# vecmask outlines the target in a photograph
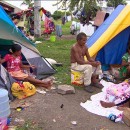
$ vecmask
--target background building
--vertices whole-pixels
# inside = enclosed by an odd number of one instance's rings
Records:
[[[8,14],[16,13],[22,11],[21,9],[8,3],[4,1],[0,1],[0,4]]]

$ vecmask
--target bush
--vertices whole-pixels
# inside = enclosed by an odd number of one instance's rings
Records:
[[[61,11],[55,11],[53,15],[52,16],[54,20],[57,20],[61,18],[63,14]]]

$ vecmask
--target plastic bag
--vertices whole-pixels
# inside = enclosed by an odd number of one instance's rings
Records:
[[[34,85],[28,82],[14,82],[12,85],[11,89],[12,91],[13,96],[17,97],[19,99],[23,99],[30,96],[34,95],[36,93],[36,89]]]

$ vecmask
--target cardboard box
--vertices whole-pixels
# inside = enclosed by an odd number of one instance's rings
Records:
[[[130,108],[126,108],[123,112],[123,120],[126,125],[130,127]]]

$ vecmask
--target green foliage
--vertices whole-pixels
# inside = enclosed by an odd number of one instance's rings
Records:
[[[126,5],[126,3],[127,5],[126,0],[108,0],[107,6],[110,7],[115,7],[115,9],[118,5],[123,4],[121,5]]]
[[[33,7],[34,5],[34,4],[33,0],[23,0],[22,5],[24,5],[24,4],[29,6],[27,7]]]
[[[61,18],[63,14],[61,11],[55,11],[53,15],[52,16],[54,20],[57,20]]]
[[[38,50],[40,51],[43,56],[54,59],[55,60],[59,63],[62,63],[63,65],[62,67],[58,67],[54,66],[55,70],[56,68],[57,73],[55,75],[56,79],[63,84],[70,84],[70,49],[73,43],[74,45],[75,41],[74,39],[70,40],[72,39],[67,39],[63,40],[57,39],[56,42],[53,43],[49,41],[44,41],[46,42],[37,45]]]
[[[65,14],[65,12],[59,11],[55,11],[52,16],[54,20],[57,20],[62,18]],[[70,12],[66,12],[66,14],[68,17],[71,13]]]
[[[68,5],[71,12],[75,10],[75,8],[78,10],[83,10],[83,8],[86,15],[86,18],[94,17],[98,9],[99,11],[100,7],[98,6],[97,5],[97,0],[60,0],[62,1],[57,4],[61,4],[63,6],[67,5],[67,7]]]

